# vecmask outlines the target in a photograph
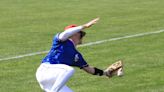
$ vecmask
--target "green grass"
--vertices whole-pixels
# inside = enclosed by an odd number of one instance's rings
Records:
[[[40,51],[47,50],[51,47],[51,43],[53,35],[63,30],[64,26],[71,24],[82,24],[93,18],[97,17],[97,16],[101,18],[100,22],[91,28],[87,30],[87,35],[84,41],[85,43],[100,40],[146,32],[156,31],[164,29],[164,16],[163,0],[93,0],[70,0],[72,1],[64,0],[1,0],[0,3],[0,58],[14,56],[34,52]],[[125,76],[120,78],[116,77],[109,79],[105,77],[100,77],[89,75],[81,70],[76,68],[76,73],[70,80],[67,85],[76,92],[164,92],[164,61],[164,47],[164,33],[160,33],[147,36],[125,39],[114,41],[92,46],[78,48],[84,56],[87,61],[91,65],[104,69],[110,64],[119,59],[123,59],[125,64]],[[0,92],[42,92],[35,78],[35,72],[45,54],[43,55],[39,55],[17,59],[10,60],[6,61],[0,61]]]

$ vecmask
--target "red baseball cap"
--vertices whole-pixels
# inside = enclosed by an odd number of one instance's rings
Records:
[[[77,25],[76,24],[72,24],[70,25],[65,27],[64,30],[66,30],[70,28],[77,27]]]
[[[70,25],[65,27],[64,30],[68,30],[66,29],[77,27],[77,25],[76,24],[72,24]],[[82,31],[78,32],[81,34],[81,38],[83,38],[86,34],[86,32]]]

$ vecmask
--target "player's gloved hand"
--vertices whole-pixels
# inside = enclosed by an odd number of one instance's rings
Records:
[[[105,71],[104,69],[104,75],[105,75],[110,78],[111,77],[115,75],[118,75],[119,76],[118,72],[119,74],[120,70],[121,72],[123,68],[123,64],[121,60],[119,61],[118,61],[109,66]]]
[[[96,24],[99,19],[100,18],[96,18],[87,23],[83,25],[84,28],[88,28],[95,24]]]

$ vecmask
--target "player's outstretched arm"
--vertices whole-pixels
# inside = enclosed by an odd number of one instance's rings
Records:
[[[95,67],[89,66],[85,67],[84,66],[83,70],[90,74],[95,75],[103,76],[104,75],[109,76],[107,77],[111,76],[109,71],[104,71]]]
[[[70,38],[68,37],[70,37],[76,33],[90,27],[96,23],[98,23],[96,22],[100,19],[98,18],[96,18],[87,23],[83,25],[76,27],[68,29],[61,33],[60,32],[59,39],[59,40],[64,41],[68,39]]]
[[[107,67],[107,69],[103,70],[93,67],[89,66],[83,68],[83,70],[87,72],[88,73],[95,75],[100,75],[98,76],[106,75],[108,77],[112,77],[112,76],[117,74],[117,76],[122,76],[123,74],[123,62],[120,60],[116,62]]]
[[[83,25],[83,29],[88,28],[95,24],[96,24],[99,19],[100,18],[96,18],[87,23]]]

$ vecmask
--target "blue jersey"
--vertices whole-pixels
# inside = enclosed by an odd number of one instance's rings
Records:
[[[84,60],[82,56],[76,49],[72,41],[68,40],[67,40],[63,42],[58,39],[59,34],[58,34],[54,37],[53,42],[51,49],[45,58],[43,59],[42,63],[47,63],[45,62],[52,64],[65,64],[71,66],[76,66],[82,68],[88,66],[88,65],[85,60]]]

